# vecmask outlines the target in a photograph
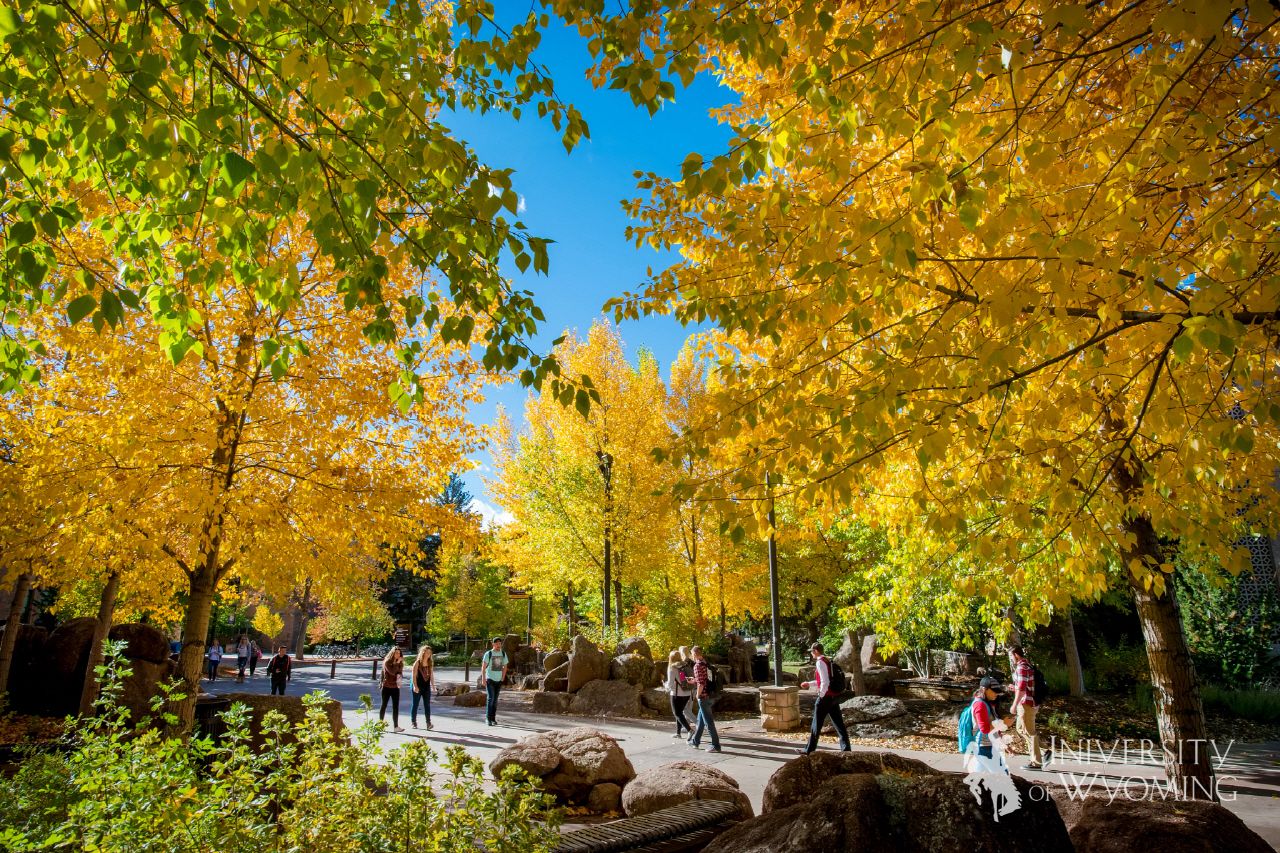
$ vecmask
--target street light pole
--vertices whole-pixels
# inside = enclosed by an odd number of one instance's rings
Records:
[[[769,492],[769,502],[768,521],[770,525],[770,533],[768,543],[768,555],[770,579],[770,597],[772,624],[772,644],[774,663],[774,685],[780,688],[783,684],[782,675],[782,655],[780,626],[779,580],[776,545],[774,529],[775,521],[774,501],[770,476],[766,472],[766,485]]]

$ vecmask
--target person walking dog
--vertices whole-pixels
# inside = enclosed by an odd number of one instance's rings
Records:
[[[485,653],[482,660],[482,670],[484,674],[487,697],[486,711],[487,725],[492,726],[496,725],[496,713],[501,685],[507,674],[509,662],[502,647],[503,637],[493,637],[491,650]]]
[[[267,672],[271,680],[271,695],[285,695],[286,684],[291,678],[291,660],[284,646],[279,646],[276,655],[268,662]]]
[[[424,710],[426,728],[432,731],[430,698],[434,680],[434,662],[432,650],[424,641],[414,662],[411,672],[411,689],[412,695],[411,718],[411,724],[413,728],[417,728],[416,718],[420,701]]]
[[[823,644],[815,642],[811,647],[810,652],[815,661],[816,682],[804,682],[800,685],[802,689],[808,689],[811,684],[817,687],[818,697],[813,714],[811,732],[806,748],[797,750],[798,754],[805,755],[813,752],[817,747],[820,733],[827,718],[830,718],[839,738],[841,751],[851,751],[850,739],[844,722],[840,705],[841,695],[845,688],[843,673],[825,656]]]

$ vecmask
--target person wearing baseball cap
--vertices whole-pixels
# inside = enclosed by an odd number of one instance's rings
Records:
[[[972,705],[972,714],[978,737],[978,755],[989,759],[993,757],[992,741],[1002,737],[994,722],[996,718],[995,704],[1005,689],[998,678],[991,676],[984,676],[980,681]],[[1008,726],[1008,719],[1004,724]]]

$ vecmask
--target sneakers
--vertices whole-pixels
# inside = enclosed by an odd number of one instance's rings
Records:
[[[429,723],[426,726],[427,730],[433,730],[434,728],[433,724]]]
[[[1046,750],[1042,750],[1042,767],[1049,765],[1053,759],[1053,750],[1050,749]]]
[[[718,747],[714,747],[709,748],[705,751],[709,753],[720,753],[723,751]]]
[[[672,735],[673,738],[678,739],[683,738],[683,737],[682,733],[678,732]]]
[[[401,732],[405,731],[403,727],[395,726],[393,730],[396,732]]]
[[[801,748],[799,748],[794,751],[801,756],[805,756],[809,754],[808,750]]]
[[[1039,771],[1043,770],[1043,765],[1025,764],[1021,766],[1021,770],[1028,771]]]
[[[492,720],[488,720],[487,723],[488,726],[494,726],[496,725],[496,721]]]
[[[415,722],[411,722],[411,726],[413,729],[417,729],[418,728],[416,722],[415,720]]]
[[[692,739],[690,739],[686,741],[688,745],[695,748],[699,748],[699,744],[695,743]]]

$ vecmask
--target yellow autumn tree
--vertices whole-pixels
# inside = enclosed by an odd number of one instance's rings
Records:
[[[516,517],[503,533],[504,557],[511,564],[517,585],[533,589],[543,597],[586,594],[588,602],[599,602],[602,626],[622,625],[625,606],[622,599],[625,584],[636,588],[669,563],[669,542],[661,535],[667,504],[658,494],[662,474],[649,453],[665,438],[664,407],[665,388],[653,357],[642,352],[635,366],[627,362],[617,330],[605,322],[594,323],[584,341],[570,335],[554,351],[567,376],[587,376],[599,399],[584,417],[549,393],[529,397],[526,407],[527,428],[519,432],[505,415],[500,421],[494,477],[486,483],[497,501]]]
[[[43,570],[47,583],[73,583],[104,540],[131,557],[129,583],[175,585],[186,595],[180,668],[188,698],[180,712],[189,725],[214,593],[231,578],[275,601],[309,582],[318,593],[376,573],[383,553],[414,552],[425,531],[465,527],[433,497],[484,436],[465,415],[484,379],[466,346],[412,338],[369,344],[365,329],[372,320],[402,324],[405,318],[347,306],[333,288],[338,272],[290,219],[274,220],[270,251],[255,267],[226,267],[219,258],[215,231],[200,262],[221,270],[220,288],[192,284],[181,291],[195,337],[185,357],[175,363],[155,341],[169,334],[163,323],[132,314],[124,316],[111,336],[60,319],[60,311],[32,314],[29,332],[49,344],[39,363],[44,382],[4,401],[2,418],[23,421],[21,434],[33,437],[21,450],[36,501],[59,509],[53,559]],[[423,274],[398,266],[388,281],[395,298],[437,300],[434,283]],[[281,304],[263,300],[262,270],[293,282],[298,298]],[[393,389],[411,372],[425,383],[421,402]],[[260,349],[268,341],[290,341],[294,355],[284,360]],[[65,245],[107,265],[109,253],[91,243]]]
[[[1106,589],[1119,565],[1144,627],[1169,778],[1190,796],[1214,792],[1208,759],[1178,745],[1206,737],[1203,714],[1170,575],[1173,548],[1196,563],[1209,554],[1238,571],[1246,560],[1232,546],[1246,532],[1275,528],[1278,404],[1273,400],[1280,301],[1277,255],[1277,9],[1270,3],[1185,2],[997,5],[813,2],[744,4],[711,15],[697,2],[658,3],[646,16],[576,15],[565,0],[551,4],[596,39],[600,76],[652,105],[672,93],[674,80],[707,69],[740,97],[720,114],[737,134],[723,154],[689,155],[678,182],[646,175],[649,197],[630,208],[645,221],[631,236],[658,246],[680,245],[684,260],[616,304],[619,317],[668,310],[687,320],[712,319],[726,335],[723,418],[699,443],[745,436],[737,478],[758,497],[747,525],[761,522],[764,475],[781,474],[800,502],[833,514],[848,509],[933,536],[942,550],[967,548],[1011,583],[1039,583],[1057,607]],[[1021,570],[1048,550],[1061,558],[1039,576]],[[958,578],[964,591],[991,593],[992,576]]]

